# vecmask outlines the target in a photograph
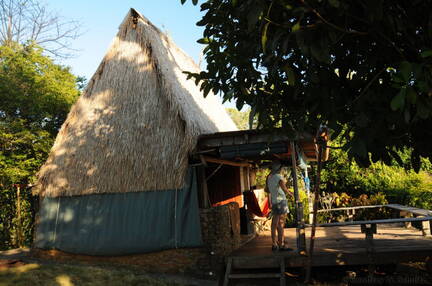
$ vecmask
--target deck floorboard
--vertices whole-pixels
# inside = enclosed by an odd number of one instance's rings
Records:
[[[348,265],[365,264],[369,262],[366,250],[365,234],[361,232],[360,226],[338,226],[334,227],[317,227],[314,254],[314,266]],[[378,225],[377,232],[374,236],[374,249],[375,247],[374,260],[377,263],[392,263],[408,261],[412,260],[421,261],[428,257],[432,258],[432,239],[429,237],[423,237],[421,231],[413,228],[406,228],[398,226],[386,225]],[[287,266],[296,267],[301,267],[305,265],[307,258],[297,253],[296,249],[295,234],[295,228],[288,228],[284,230],[287,246],[294,249],[294,251],[281,252],[271,252],[271,237],[269,231],[262,232],[260,235],[234,252],[229,256],[233,258],[233,265],[237,268],[266,268],[277,267],[277,258],[284,255]],[[310,227],[306,231],[307,246],[309,246]]]

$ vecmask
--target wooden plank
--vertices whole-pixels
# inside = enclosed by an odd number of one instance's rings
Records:
[[[279,273],[280,279],[280,286],[284,286],[286,285],[285,276],[285,260],[284,258],[280,258],[280,275]]]
[[[287,142],[291,139],[286,133],[282,132],[270,132],[251,130],[240,130],[242,131],[222,132],[218,132],[220,133],[202,135],[199,137],[199,141],[198,145],[202,148],[207,148],[225,146],[248,144],[258,143]],[[307,145],[314,144],[314,138],[311,134],[303,133],[298,137],[296,141],[303,147],[306,147],[301,149],[306,149]]]
[[[253,166],[249,163],[243,162],[238,162],[232,161],[206,156],[202,155],[203,159],[207,162],[222,164],[239,167],[251,167]]]
[[[332,253],[324,253],[316,252],[314,258],[312,266],[316,267],[325,266],[350,265],[367,265],[369,262],[368,252],[364,251],[363,252],[343,253],[338,252]],[[399,262],[416,261],[423,261],[428,257],[432,256],[432,249],[425,250],[425,249],[398,249],[382,252],[374,252],[374,260],[375,264],[383,264]],[[276,268],[278,264],[276,263],[266,263],[271,261],[262,260],[260,256],[253,259],[242,257],[236,257],[232,259],[236,269],[249,269],[272,268]],[[304,256],[296,255],[286,256],[286,267],[304,267],[306,264],[306,259]]]
[[[232,262],[233,262],[232,258],[228,258],[228,260],[225,273],[223,286],[228,286],[229,280],[231,274],[232,266]]]
[[[432,216],[428,217],[424,217],[408,218],[386,219],[375,220],[363,221],[353,221],[339,222],[331,223],[317,224],[317,226],[322,227],[346,226],[351,225],[372,224],[380,224],[393,223],[404,222],[425,221],[432,221]]]
[[[411,213],[416,214],[414,215],[430,216],[432,215],[432,211],[418,208],[412,207],[396,204],[388,204],[387,207],[394,209]]]
[[[344,207],[340,208],[324,209],[318,210],[319,213],[335,211],[350,210],[360,209],[377,208],[385,207],[406,212],[412,213],[418,215],[428,216],[432,216],[432,211],[413,207],[405,206],[397,204],[388,204],[384,205],[376,205],[362,206]]]
[[[233,266],[237,269],[250,269],[271,268],[278,268],[280,264],[279,265],[279,261],[278,257],[272,256],[238,256],[236,257],[232,257],[233,261]]]
[[[323,209],[316,211],[319,213],[335,211],[350,210],[362,209],[377,208],[386,207],[386,205],[370,205],[366,206],[361,206],[345,207],[337,208],[327,209]]]
[[[231,274],[229,275],[229,279],[240,279],[257,278],[255,279],[264,278],[280,278],[282,274],[278,273],[242,273],[240,274]]]

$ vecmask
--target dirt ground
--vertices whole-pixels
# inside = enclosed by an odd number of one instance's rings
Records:
[[[86,285],[188,285],[218,285],[217,281],[199,279],[195,277],[180,275],[171,275],[160,273],[146,273],[135,268],[131,267],[108,265],[93,265],[74,263],[58,263],[54,261],[37,259],[30,257],[28,249],[19,249],[0,252],[0,286],[14,285],[18,286],[37,285],[56,285],[63,286]],[[366,266],[353,266],[323,267],[313,270],[312,285],[432,285],[432,273],[426,269],[426,264],[413,262],[394,265],[384,265],[378,266],[373,276],[370,276]],[[229,285],[245,286],[264,285],[268,286],[279,285],[279,279],[241,279],[231,280]],[[304,285],[303,269],[290,269],[285,272],[287,285]],[[275,271],[268,269],[269,272]]]
[[[51,260],[44,260],[31,257],[30,253],[28,249],[14,249],[16,250],[0,251],[0,286],[60,286],[76,286],[86,285],[90,286],[123,285],[138,285],[161,286],[171,285],[212,286],[218,286],[217,281],[199,279],[199,278],[181,275],[175,275],[160,273],[147,273],[133,266],[105,265],[92,265],[74,262],[66,263],[61,263]]]

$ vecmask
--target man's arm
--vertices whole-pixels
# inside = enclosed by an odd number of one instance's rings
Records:
[[[268,199],[269,209],[272,209],[272,206],[271,195],[272,194],[268,193]]]
[[[270,191],[268,187],[268,179],[269,175],[267,175],[266,180],[264,191],[268,194],[268,200],[270,210],[272,208],[271,195]]]
[[[283,191],[288,194],[292,197],[293,197],[293,195],[287,188],[284,181],[281,179],[279,182],[279,184]]]
[[[269,175],[267,175],[265,185],[264,191],[267,193],[270,193],[270,191],[268,187],[268,179]]]

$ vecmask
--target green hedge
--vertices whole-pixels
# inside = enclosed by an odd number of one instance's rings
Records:
[[[353,162],[349,161],[345,153],[339,149],[331,153],[332,157],[326,164],[322,176],[322,181],[321,190],[331,193],[334,192],[340,194],[344,192],[355,198],[363,194],[370,196],[380,193],[384,194],[389,203],[395,203],[428,209],[432,209],[432,175],[429,169],[430,163],[426,161],[424,165],[426,169],[417,173],[412,170],[407,170],[398,166],[388,166],[380,162],[374,163],[368,168],[361,168]]]

